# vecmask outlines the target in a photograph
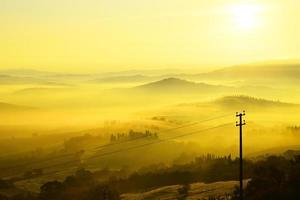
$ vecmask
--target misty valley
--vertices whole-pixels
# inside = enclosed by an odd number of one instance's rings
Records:
[[[248,199],[298,199],[300,185],[300,113],[300,75],[299,64],[268,63],[236,66],[203,72],[173,69],[124,71],[101,73],[65,73],[30,70],[0,70],[0,117],[0,199],[7,200],[27,199],[40,200],[64,200],[123,199],[127,200],[152,199],[239,199],[239,130],[236,126],[236,112],[246,111],[243,137],[244,161],[244,193]]]

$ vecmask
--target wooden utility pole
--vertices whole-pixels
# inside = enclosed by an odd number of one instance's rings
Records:
[[[239,147],[240,169],[240,200],[243,200],[243,145],[243,141],[242,136],[243,136],[242,132],[243,130],[243,126],[246,125],[245,120],[243,120],[243,116],[245,116],[245,111],[238,113],[237,111],[236,116],[240,120],[236,122],[236,126],[239,127],[239,140],[240,145]]]

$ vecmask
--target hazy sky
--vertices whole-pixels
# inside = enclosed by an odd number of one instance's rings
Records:
[[[0,0],[0,69],[15,68],[30,68],[43,70],[80,71],[102,71],[132,69],[184,67],[198,67],[228,65],[277,59],[296,59],[300,57],[300,0],[259,0],[255,1],[239,0]]]

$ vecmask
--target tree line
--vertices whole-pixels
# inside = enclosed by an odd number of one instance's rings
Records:
[[[83,169],[79,169],[74,175],[66,177],[64,181],[51,181],[42,185],[38,194],[26,193],[19,194],[19,196],[8,197],[0,196],[0,200],[72,200],[111,200],[120,199],[120,193],[141,192],[160,187],[170,185],[183,185],[184,187],[179,191],[181,198],[186,197],[189,189],[189,184],[197,182],[212,182],[219,181],[238,180],[239,173],[239,159],[230,157],[232,155],[224,156],[216,156],[212,154],[197,157],[191,163],[161,167],[153,167],[152,170],[142,170],[136,171],[126,176],[120,172],[118,173],[113,173],[108,169],[100,171],[102,175],[113,174],[105,180],[100,178],[99,171],[93,172]],[[245,198],[251,200],[279,200],[300,199],[300,156],[296,155],[292,158],[287,158],[283,156],[271,156],[258,161],[245,160],[245,169],[244,173],[245,179],[250,179],[245,190]],[[11,184],[2,180],[0,183],[0,187],[15,187]],[[231,198],[238,199],[238,189],[236,189]]]

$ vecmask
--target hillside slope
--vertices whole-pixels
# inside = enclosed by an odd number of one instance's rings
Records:
[[[185,80],[176,78],[167,78],[161,80],[142,85],[138,86],[134,88],[133,89],[137,91],[154,92],[163,92],[167,93],[174,92],[182,92],[186,93],[191,92],[206,92],[210,93],[220,91],[226,91],[230,88],[228,88],[224,86],[212,85],[204,83],[198,83]]]
[[[176,185],[163,187],[149,191],[141,193],[129,194],[123,194],[120,199],[127,200],[135,200],[158,199],[162,200],[173,199],[180,199],[184,196],[186,195],[186,199],[207,199],[210,197],[219,197],[224,198],[233,192],[234,188],[239,183],[236,181],[228,181],[224,182],[218,182],[206,184],[202,183],[195,183],[190,185],[190,188],[185,195],[182,189],[184,187],[181,185]]]
[[[0,113],[3,112],[18,111],[27,111],[35,109],[32,107],[23,106],[19,105],[11,104],[0,102]]]
[[[285,63],[277,64],[271,64],[265,63],[267,64],[253,64],[236,66],[228,67],[217,70],[211,72],[195,75],[195,77],[202,78],[206,78],[233,79],[268,79],[280,78],[291,79],[296,79],[300,78],[300,65],[299,63],[289,64],[283,64]]]

